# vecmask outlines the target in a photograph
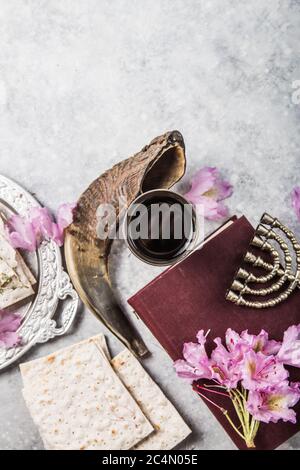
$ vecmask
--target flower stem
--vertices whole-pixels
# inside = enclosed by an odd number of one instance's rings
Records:
[[[227,410],[224,410],[223,413],[233,428],[240,437],[244,440],[245,440],[245,437],[244,436],[238,429],[234,424],[229,415]]]
[[[197,394],[216,407],[221,411],[224,412],[224,408],[222,408],[222,407],[218,405],[210,399],[207,397],[193,386],[193,390],[197,392]]]
[[[247,428],[245,420],[244,411],[243,412],[244,409],[242,404],[235,392],[234,390],[231,390],[231,397],[233,405],[235,409],[237,415],[241,424],[243,430],[244,436],[247,434]]]
[[[204,387],[211,388],[218,388],[226,390],[228,389],[224,386],[222,385],[203,384]]]
[[[224,415],[234,430],[245,442],[248,448],[254,448],[255,446],[254,442],[259,426],[260,422],[256,420],[251,416],[246,407],[247,401],[247,391],[241,386],[241,390],[237,389],[227,389],[227,393],[222,392],[210,389],[208,385],[202,386],[198,384],[194,384],[193,388],[197,393],[200,396],[205,400],[220,410]],[[217,395],[221,395],[231,399],[237,416],[241,425],[242,433],[232,420],[227,409],[225,409],[206,396],[202,391],[203,390],[208,391]]]
[[[250,443],[253,443],[253,446],[251,447],[255,447],[254,442],[254,440],[255,438],[259,428],[260,422],[256,420],[252,417],[250,433],[249,432]]]
[[[222,392],[214,390],[212,390],[207,387],[200,386],[199,384],[196,384],[197,389],[199,389],[207,391],[218,395],[225,396],[226,398],[230,398],[230,395],[227,393]]]
[[[254,440],[258,430],[259,422],[257,421],[251,416],[246,407],[247,401],[247,392],[242,386],[242,390],[236,389],[230,390],[230,394],[232,395],[232,402],[243,429],[243,438],[248,448],[255,448]]]

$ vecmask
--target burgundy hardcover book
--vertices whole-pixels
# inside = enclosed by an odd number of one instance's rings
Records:
[[[168,269],[133,296],[128,302],[152,332],[174,361],[182,357],[182,347],[184,342],[195,341],[195,336],[199,329],[210,330],[210,341],[217,336],[223,338],[228,327],[240,332],[246,329],[257,335],[262,328],[269,332],[270,338],[281,341],[285,329],[290,325],[300,323],[300,292],[293,293],[287,300],[276,307],[263,310],[241,307],[225,300],[225,294],[232,281],[235,272],[239,266],[253,236],[254,229],[245,217],[241,217],[210,240],[199,250],[194,252],[180,263]],[[291,437],[300,429],[299,424],[285,423],[281,421],[277,423],[261,424],[255,441],[257,449],[274,449]],[[224,415],[216,407],[205,402],[228,433],[239,449],[246,449],[245,445],[241,438],[234,432]],[[218,404],[230,410],[231,416],[235,415],[228,398],[218,397]],[[300,382],[300,369],[290,368],[291,380]],[[300,415],[300,402],[296,407],[298,422]]]

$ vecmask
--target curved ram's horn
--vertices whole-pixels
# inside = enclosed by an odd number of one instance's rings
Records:
[[[181,178],[185,171],[185,149],[182,135],[177,131],[172,131],[156,138],[138,153],[114,166],[94,181],[79,199],[74,222],[67,230],[65,242],[65,253],[68,269],[74,285],[83,301],[108,328],[128,347],[137,355],[141,357],[148,353],[147,348],[122,311],[115,298],[111,288],[108,269],[108,259],[111,241],[98,239],[96,233],[97,220],[96,213],[100,204],[112,204],[116,211],[118,219],[120,215],[118,204],[120,197],[129,205],[139,193],[152,189],[169,188]]]

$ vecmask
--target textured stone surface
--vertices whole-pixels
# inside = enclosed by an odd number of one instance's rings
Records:
[[[229,203],[232,213],[245,213],[254,224],[265,209],[275,214],[293,227],[300,237],[300,228],[290,207],[289,193],[295,184],[300,184],[299,133],[300,106],[293,97],[293,83],[300,78],[299,48],[300,2],[296,0],[216,0],[204,1],[180,0],[100,0],[43,0],[0,0],[0,172],[13,178],[37,196],[41,202],[54,210],[60,202],[73,201],[92,179],[116,162],[138,150],[153,137],[169,129],[178,128],[186,139],[188,166],[187,175],[178,188],[183,191],[188,185],[189,177],[195,169],[207,164],[219,166],[235,186],[235,192]],[[234,446],[203,404],[175,377],[170,359],[140,322],[139,327],[153,355],[143,364],[184,416],[194,432],[183,447],[191,449],[230,449]],[[20,392],[22,379],[16,365],[0,375],[0,449],[41,449],[41,441],[26,409]],[[145,266],[133,258],[120,242],[113,249],[114,282],[121,300],[133,320],[137,323],[126,304],[126,299],[156,274],[158,269]],[[71,335],[34,349],[25,359],[32,359],[105,329],[88,311],[82,310]],[[300,437],[295,437],[282,448],[300,448]],[[120,343],[110,335],[109,342],[113,353],[121,349]]]

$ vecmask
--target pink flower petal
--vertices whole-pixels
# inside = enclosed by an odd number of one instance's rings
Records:
[[[174,367],[178,376],[178,377],[186,379],[191,382],[201,379],[205,378],[206,379],[210,379],[212,378],[212,374],[209,368],[200,364],[196,367],[184,360],[178,360],[174,362]]]
[[[263,354],[268,355],[277,355],[281,347],[281,343],[274,340],[269,340],[262,350]]]
[[[250,414],[257,420],[267,423],[272,422],[276,423],[280,420],[296,423],[296,414],[294,410],[290,409],[292,407],[299,401],[300,397],[299,389],[295,386],[289,386],[288,382],[284,381],[276,386],[268,387],[262,390],[254,390],[249,392],[247,403],[247,408]]]
[[[178,376],[186,379],[192,382],[195,380],[198,380],[202,378],[211,379],[212,377],[212,372],[210,366],[210,362],[207,355],[205,348],[206,336],[204,336],[204,331],[200,330],[197,335],[198,343],[189,342],[184,344],[183,351],[183,355],[185,360],[179,360],[174,363],[174,366]]]
[[[198,343],[203,346],[205,345],[207,338],[207,334],[209,333],[204,334],[204,330],[199,330],[199,331],[196,336]]]
[[[55,223],[53,223],[52,232],[52,237],[51,237],[56,244],[61,247],[63,245],[64,241],[64,231],[60,229],[60,227]]]
[[[18,344],[20,340],[18,333],[17,335],[17,330],[21,323],[21,318],[15,314],[9,313],[5,313],[4,311],[0,311],[0,348],[10,348]]]
[[[195,198],[191,197],[186,198],[197,207],[203,207],[203,216],[209,220],[214,220],[214,221],[222,219],[228,215],[228,209],[222,202],[218,202],[211,198],[204,196],[200,196]]]
[[[255,352],[261,352],[266,355],[277,354],[282,344],[273,340],[269,341],[268,333],[263,330],[257,335],[253,335],[249,334],[247,330],[241,333],[241,340],[245,341]]]
[[[186,361],[195,366],[199,364],[203,359],[208,360],[207,355],[205,349],[202,345],[196,343],[188,342],[190,343],[185,343],[183,349],[183,356]]]
[[[300,221],[300,187],[295,187],[292,191],[291,195],[292,205],[292,206],[299,221]]]
[[[252,335],[248,333],[248,330],[243,331],[240,335],[234,331],[229,328],[226,333],[226,344],[229,351],[234,351],[239,345],[240,351],[241,349],[245,352],[252,350],[256,352],[261,352],[266,355],[270,355],[277,354],[281,346],[281,342],[271,341],[268,338],[268,333],[263,330],[257,335]]]
[[[33,225],[30,221],[25,218],[18,215],[14,215],[7,220],[8,233],[8,238],[11,244],[14,248],[18,248],[25,249],[32,252],[36,250],[38,244],[38,240],[37,235],[35,229]]]
[[[300,382],[292,382],[289,384],[292,389],[295,390],[300,393]]]
[[[226,346],[231,355],[233,361],[238,364],[243,360],[245,353],[249,351],[251,349],[251,345],[244,341],[238,333],[233,330],[229,328],[226,332],[225,336],[225,340]]]
[[[236,332],[230,328],[226,330],[225,339],[227,348],[229,351],[233,351],[237,345],[241,340],[240,335]]]
[[[212,167],[204,167],[193,176],[190,190],[185,195],[186,199],[195,205],[203,206],[204,210],[204,216],[210,220],[218,220],[227,216],[228,214],[228,209],[221,201],[231,196],[233,189],[232,185],[229,182],[222,180],[217,169]]]
[[[218,172],[216,168],[212,167],[204,167],[196,172],[191,179],[191,187],[189,191],[185,196],[187,197],[188,195],[194,198],[204,194],[205,193],[212,190],[214,188]]]
[[[285,331],[283,339],[282,345],[278,353],[278,358],[283,364],[290,365],[296,367],[300,367],[300,324],[298,325],[294,325],[290,327]]]
[[[53,234],[52,239],[60,246],[62,246],[64,242],[64,230],[73,222],[74,212],[76,205],[75,203],[71,204],[65,203],[60,206],[58,210],[56,220],[57,218],[57,223],[53,225]]]
[[[16,215],[12,216],[7,222],[8,232],[8,238],[13,247],[25,249],[31,251],[35,251],[38,247],[43,239],[52,239],[60,246],[62,246],[64,241],[64,230],[73,220],[73,212],[75,208],[76,204],[62,204],[58,210],[57,219],[57,223],[54,222],[52,216],[47,208],[35,207],[31,208],[27,218]]]
[[[220,201],[221,201],[229,197],[233,194],[233,186],[228,182],[224,180],[218,179],[216,183],[217,193],[217,200]]]
[[[200,377],[195,367],[193,367],[185,361],[183,360],[178,360],[174,362],[174,366],[177,376],[181,378],[185,379],[192,383],[194,380],[198,380]]]
[[[232,354],[223,345],[220,338],[216,338],[214,341],[217,346],[212,352],[211,357],[211,367],[213,371],[213,377],[221,384],[229,388],[236,388],[238,383],[241,378],[241,372],[239,362]]]
[[[56,218],[57,220],[57,225],[61,228],[59,229],[63,230],[69,226],[73,221],[74,211],[76,207],[76,203],[69,204],[67,203],[63,203],[58,209]]]
[[[256,352],[251,350],[245,354],[244,363],[242,369],[242,384],[245,389],[252,390],[257,390],[265,388],[268,386],[275,385],[287,379],[289,375],[288,371],[283,366],[277,359],[275,356],[267,356],[260,352]]]
[[[52,230],[53,220],[51,215],[48,209],[44,207],[43,208],[39,207],[35,207],[31,209],[29,216],[32,223],[36,233],[45,239],[49,239],[52,238]]]

